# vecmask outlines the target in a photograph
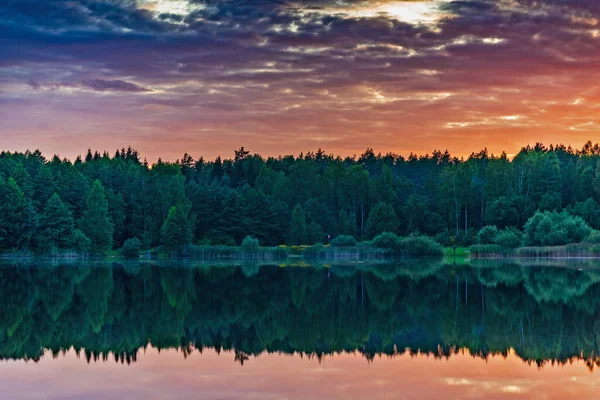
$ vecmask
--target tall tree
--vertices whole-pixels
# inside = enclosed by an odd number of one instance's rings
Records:
[[[0,248],[5,249],[12,249],[17,248],[21,240],[22,229],[25,222],[25,218],[26,204],[23,192],[17,184],[15,180],[11,177],[6,181],[0,177]]]
[[[193,236],[194,218],[190,215],[191,205],[187,203],[180,203],[170,208],[161,230],[161,242],[168,251],[182,251],[192,242]]]
[[[73,216],[67,205],[63,202],[58,194],[54,193],[48,201],[40,218],[40,231],[37,239],[39,248],[43,250],[48,250],[54,248],[69,248],[73,243],[73,233],[75,228]]]
[[[95,180],[89,193],[86,200],[86,208],[80,221],[80,228],[83,232],[91,241],[91,250],[94,252],[103,252],[111,249],[112,245],[114,227],[109,215],[108,203],[103,186],[99,180]]]
[[[299,203],[294,208],[292,214],[292,219],[290,229],[289,239],[289,243],[293,245],[297,245],[306,244],[308,240],[308,228],[305,213],[303,209]]]

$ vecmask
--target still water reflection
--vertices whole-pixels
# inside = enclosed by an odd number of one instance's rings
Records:
[[[402,264],[309,266],[164,264],[58,265],[2,265],[0,274],[0,398],[195,398],[218,399],[241,398],[305,399],[324,398],[400,398],[430,398],[499,398],[518,396],[533,398],[599,398],[600,380],[596,372],[600,362],[600,269],[592,265],[518,265],[514,264],[461,266],[427,262]]]

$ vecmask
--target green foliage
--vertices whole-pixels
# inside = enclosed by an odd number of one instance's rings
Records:
[[[309,259],[313,259],[326,258],[327,256],[327,249],[321,243],[317,243],[317,244],[310,246],[303,251],[302,256],[305,258]]]
[[[92,246],[91,240],[79,229],[75,229],[73,232],[72,241],[74,249],[82,253],[86,253],[91,250]]]
[[[289,244],[296,245],[306,244],[308,240],[308,228],[304,211],[302,207],[298,203],[294,208],[292,214],[292,219],[290,228],[289,239]]]
[[[398,249],[404,257],[439,257],[443,255],[444,250],[442,246],[433,239],[429,237],[420,235],[410,235],[410,236],[403,238],[399,241]]]
[[[62,201],[57,193],[54,193],[48,201],[40,218],[40,229],[39,233],[36,237],[39,249],[43,251],[47,251],[53,249],[68,249],[74,244],[73,239],[73,235],[75,228],[73,216],[66,204]]]
[[[396,233],[398,228],[398,218],[392,206],[384,202],[379,202],[374,207],[369,214],[366,224],[366,238],[373,238],[383,232],[389,232]]]
[[[12,177],[6,181],[0,177],[0,249],[17,249],[21,241],[22,229],[26,219],[26,203],[23,193],[15,181]]]
[[[529,246],[558,246],[567,244],[580,242],[589,235],[592,231],[591,227],[580,217],[571,215],[565,211],[561,212],[543,212],[537,211],[533,217],[529,219],[525,225],[525,243]]]
[[[600,245],[600,231],[592,231],[583,241],[583,243],[595,245]]]
[[[489,225],[494,225],[501,229],[510,226],[512,226],[520,228],[535,211],[535,204],[524,197],[519,195],[512,196],[503,196],[491,202],[484,221]]]
[[[121,254],[126,258],[139,258],[141,247],[142,249],[142,242],[137,238],[130,238],[125,241],[121,250]]]
[[[446,257],[450,257],[465,258],[469,256],[470,252],[469,248],[463,247],[456,247],[455,249],[453,245],[452,247],[448,247],[444,248],[444,256]]]
[[[185,203],[181,203],[171,207],[161,229],[161,242],[168,251],[180,252],[184,250],[192,243],[193,235],[193,217],[190,213],[190,205]]]
[[[104,252],[111,249],[113,238],[113,231],[114,227],[109,214],[108,204],[103,186],[99,180],[95,180],[89,193],[86,200],[86,208],[80,221],[80,229],[91,242],[91,251],[96,252]]]
[[[503,248],[508,249],[513,249],[517,248],[521,246],[523,242],[523,233],[514,227],[510,227],[498,232],[493,241],[493,242]]]
[[[509,160],[507,154],[491,155],[485,149],[461,160],[439,150],[427,155],[404,157],[388,154],[377,154],[370,148],[357,157],[343,158],[320,151],[298,155],[264,158],[240,148],[227,157],[209,161],[186,154],[176,162],[158,161],[150,166],[133,148],[121,149],[111,155],[92,151],[72,162],[57,157],[47,160],[40,152],[0,153],[0,201],[0,225],[0,251],[41,250],[43,235],[39,225],[49,200],[56,193],[75,219],[77,225],[92,242],[90,250],[96,252],[121,247],[127,238],[138,237],[145,249],[160,246],[163,225],[172,205],[191,203],[189,215],[193,216],[192,242],[216,245],[239,245],[246,236],[254,236],[264,246],[325,242],[328,236],[348,235],[363,240],[372,238],[385,231],[399,235],[426,234],[445,245],[466,246],[478,242],[477,234],[482,226],[493,225],[503,230],[509,227],[521,229],[537,210],[567,211],[583,218],[593,229],[600,229],[600,146],[588,143],[578,151],[562,145],[547,147],[541,144],[525,147]],[[516,235],[505,235],[504,246],[514,246]]]
[[[584,201],[575,203],[575,204],[568,207],[567,210],[570,214],[576,215],[582,217],[592,228],[596,229],[600,229],[600,205],[591,198],[589,198]]]
[[[498,235],[500,231],[497,227],[492,225],[489,225],[484,227],[479,231],[477,235],[479,245],[480,244],[490,244],[495,243],[495,239],[497,235]]]
[[[357,241],[356,240],[353,236],[347,235],[340,235],[330,241],[330,246],[335,247],[353,247],[357,245]]]
[[[372,239],[371,245],[377,248],[385,249],[393,251],[398,251],[400,243],[400,238],[395,234],[391,232],[383,232]]]
[[[259,241],[258,239],[251,236],[246,236],[243,240],[241,244],[242,249],[249,252],[255,252],[259,250]]]
[[[539,210],[544,211],[560,211],[562,208],[562,201],[560,193],[556,192],[552,192],[550,193],[544,193],[541,197],[539,204]]]
[[[505,249],[501,246],[497,244],[476,244],[478,245],[473,245],[469,247],[469,251],[471,255],[475,257],[479,257],[488,255],[495,256],[504,254]]]
[[[205,237],[205,239],[198,244],[205,244],[217,246],[221,245],[222,246],[237,246],[234,238],[228,235],[217,232],[209,232]]]

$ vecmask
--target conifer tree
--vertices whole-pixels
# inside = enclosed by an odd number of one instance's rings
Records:
[[[33,194],[33,181],[30,175],[23,165],[23,164],[19,163],[15,168],[11,176],[13,177],[23,192],[24,196],[27,198],[31,198]]]
[[[21,240],[20,236],[22,231],[25,220],[25,210],[26,204],[23,192],[12,177],[6,181],[0,178],[0,248],[5,249],[10,249],[17,248]]]
[[[194,219],[190,214],[191,205],[187,203],[179,203],[170,209],[161,229],[161,242],[168,251],[181,251],[193,241],[193,233]]]
[[[300,204],[297,204],[293,210],[292,215],[292,219],[290,229],[289,242],[293,245],[297,245],[306,244],[308,239],[308,230],[306,218],[305,213],[303,209]]]
[[[93,184],[92,188],[89,193],[86,200],[86,208],[80,222],[80,229],[91,242],[91,250],[94,252],[103,252],[112,248],[112,244],[114,227],[109,214],[108,204],[104,189],[100,181],[96,180]]]
[[[73,216],[67,205],[63,202],[58,194],[54,193],[48,201],[40,219],[40,232],[37,238],[40,249],[47,250],[54,248],[68,248],[72,245],[73,233],[75,228]]]

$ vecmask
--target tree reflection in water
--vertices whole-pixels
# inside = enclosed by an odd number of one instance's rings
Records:
[[[412,263],[371,265],[365,264],[320,266],[151,264],[7,265],[0,267],[0,358],[38,361],[48,349],[56,356],[71,348],[91,361],[113,359],[125,363],[135,362],[139,351],[150,345],[159,349],[178,348],[186,355],[206,348],[235,351],[235,361],[243,363],[265,351],[316,357],[344,352],[358,352],[371,361],[376,355],[414,354],[423,353],[444,359],[466,348],[475,356],[507,355],[512,348],[524,361],[542,366],[547,363],[564,363],[577,359],[583,359],[590,368],[600,365],[600,268],[567,268],[546,265],[486,264],[471,266],[446,265],[439,262],[416,262]]]

